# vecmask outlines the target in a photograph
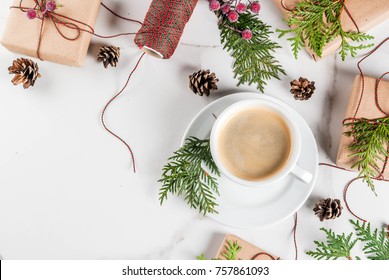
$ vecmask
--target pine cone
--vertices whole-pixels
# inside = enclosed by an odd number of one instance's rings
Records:
[[[334,219],[340,216],[343,208],[339,199],[333,199],[329,198],[327,199],[323,199],[318,202],[313,209],[315,213],[320,219],[320,221],[331,219]]]
[[[216,77],[215,73],[211,73],[210,70],[201,70],[197,72],[196,72],[189,76],[190,81],[189,86],[192,91],[196,94],[202,96],[204,95],[209,96],[211,92],[218,89],[217,84],[218,80],[219,81]]]
[[[386,234],[388,235],[386,235],[388,239],[389,237],[389,225],[387,225]]]
[[[294,80],[290,83],[292,88],[290,92],[293,94],[295,99],[298,100],[307,100],[311,97],[315,90],[315,82],[310,82],[308,79],[300,77],[299,80]]]
[[[120,49],[119,47],[111,46],[102,46],[100,49],[97,60],[100,62],[103,62],[104,67],[107,68],[110,64],[112,67],[116,67],[119,59],[120,57]]]
[[[31,86],[35,86],[34,85],[37,79],[41,77],[39,73],[39,69],[38,64],[33,61],[29,59],[21,58],[17,58],[19,59],[14,60],[12,66],[8,67],[9,74],[15,74],[14,78],[12,79],[12,83],[15,85],[22,83],[24,88],[27,89]]]

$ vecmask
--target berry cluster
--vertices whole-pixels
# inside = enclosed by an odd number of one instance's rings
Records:
[[[249,4],[242,3],[240,0],[209,0],[209,7],[211,11],[216,12],[220,12],[226,17],[230,23],[236,23],[239,19],[239,14],[245,13],[249,11],[254,14],[258,14],[261,8],[261,7],[258,1],[249,1]],[[240,31],[242,38],[246,40],[252,40],[252,31],[248,29]]]
[[[54,1],[50,0],[45,3],[44,7],[40,7],[40,11],[41,11],[43,15],[48,12],[52,12],[56,10],[61,5],[56,5],[58,4]],[[32,20],[36,18],[38,16],[37,11],[36,9],[28,9],[26,13],[28,19]]]

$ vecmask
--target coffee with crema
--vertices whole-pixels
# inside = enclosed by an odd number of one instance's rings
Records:
[[[235,176],[245,180],[256,181],[265,179],[274,175],[282,169],[288,160],[291,152],[291,138],[288,126],[279,114],[265,108],[258,107],[254,107],[235,113],[230,119],[226,121],[219,134],[218,147],[221,162],[225,168]]]

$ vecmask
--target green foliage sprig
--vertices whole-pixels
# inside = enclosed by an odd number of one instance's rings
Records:
[[[223,257],[227,259],[225,260],[238,260],[237,258],[237,254],[241,251],[242,247],[238,244],[238,241],[232,242],[234,241],[228,241],[226,246],[225,247],[226,252],[222,253]],[[198,256],[195,258],[198,260],[206,260],[206,258],[204,254],[202,254]],[[221,259],[217,259],[213,258],[212,260],[219,260]]]
[[[363,178],[363,181],[367,183],[370,188],[375,192],[375,186],[373,180],[375,178],[379,175],[380,171],[379,162],[383,163],[388,156],[387,147],[386,147],[389,142],[389,117],[386,117],[373,120],[363,119],[351,120],[344,123],[345,127],[350,128],[350,130],[344,133],[346,136],[353,137],[354,141],[347,149],[352,151],[351,157],[357,157],[358,161],[351,167],[359,170],[359,177]]]
[[[217,179],[205,170],[204,167],[208,168],[213,175],[220,176],[220,173],[211,155],[209,140],[201,140],[195,137],[191,137],[186,140],[185,145],[175,152],[173,156],[168,159],[168,163],[164,166],[163,170],[162,179],[159,180],[162,184],[159,194],[159,198],[161,205],[168,197],[169,193],[174,195],[183,196],[185,200],[191,208],[198,209],[200,213],[204,214],[211,213],[217,213],[216,208],[218,205],[215,200],[215,194],[219,195]]]
[[[242,247],[239,245],[237,241],[233,242],[234,241],[228,241],[226,247],[225,246],[226,250],[227,251],[222,254],[226,259],[227,260],[237,260],[237,254],[241,251]]]
[[[346,258],[351,259],[351,250],[356,244],[357,240],[351,240],[353,234],[352,233],[346,236],[345,234],[337,235],[330,229],[321,228],[319,229],[325,233],[327,238],[326,243],[317,241],[313,241],[317,245],[316,251],[307,251],[307,255],[311,256],[319,260],[324,259],[328,260],[331,259],[335,260],[341,257],[345,257]]]
[[[351,251],[357,242],[359,241],[365,244],[363,250],[368,259],[373,260],[389,260],[389,239],[383,227],[381,230],[376,229],[372,232],[370,223],[361,223],[358,221],[349,220],[354,227],[357,238],[353,240],[353,235],[351,232],[347,237],[344,233],[340,235],[335,234],[332,230],[328,230],[324,228],[319,229],[325,232],[327,238],[326,242],[313,241],[317,246],[315,251],[308,251],[307,255],[314,257],[316,259],[337,259],[342,257],[352,260]],[[355,258],[359,260],[359,257]]]
[[[230,22],[226,16],[219,11],[215,12],[219,19],[219,27],[221,34],[221,42],[224,49],[230,53],[234,60],[233,67],[234,77],[238,79],[238,86],[241,84],[247,84],[249,85],[256,84],[258,90],[263,92],[267,80],[274,78],[278,79],[281,74],[285,74],[284,70],[274,56],[275,50],[281,47],[278,44],[270,39],[270,34],[274,33],[270,30],[270,26],[261,21],[256,15],[252,14],[248,11],[239,15],[239,19],[235,22]],[[241,33],[246,30],[250,30],[252,34],[252,38],[247,40],[243,38]],[[236,9],[232,4],[230,9]]]
[[[362,250],[367,254],[367,258],[371,260],[389,260],[389,239],[384,227],[380,230],[376,229],[373,232],[371,229],[370,223],[361,223],[358,221],[351,221],[355,228],[358,240],[365,243],[365,245]]]
[[[360,32],[352,31],[344,31],[340,17],[343,10],[343,1],[325,0],[318,1],[310,0],[303,0],[297,4],[296,8],[290,12],[286,22],[293,29],[285,30],[276,30],[280,33],[278,37],[282,37],[288,34],[294,32],[295,36],[287,39],[291,42],[294,55],[297,60],[299,50],[307,44],[319,57],[322,57],[324,46],[340,36],[341,44],[339,53],[343,61],[349,55],[355,57],[358,51],[374,46],[374,44],[364,44],[363,42],[374,39],[373,36]],[[350,42],[359,43],[357,44],[351,44]]]

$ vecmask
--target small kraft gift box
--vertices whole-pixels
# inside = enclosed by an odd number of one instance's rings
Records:
[[[365,76],[357,75],[354,81],[353,88],[350,96],[346,113],[345,119],[354,118],[372,120],[388,116],[383,112],[389,112],[389,87],[389,81]],[[354,153],[347,148],[354,142],[354,138],[343,134],[350,129],[350,128],[343,127],[343,129],[340,141],[337,158],[337,165],[346,169],[350,169],[360,158],[350,155]],[[378,160],[377,163],[379,170],[377,171],[382,171],[385,163],[385,160]],[[382,174],[384,178],[389,178],[389,170],[387,167]]]
[[[389,0],[350,0],[344,2],[348,12],[343,12],[341,15],[341,21],[344,31],[358,31],[357,26],[360,32],[364,33],[386,20],[389,19]],[[341,39],[339,36],[323,47],[323,52],[321,58],[316,54],[306,45],[306,49],[312,58],[317,61],[335,52],[339,49],[341,43]],[[289,10],[293,10],[299,2],[308,0],[273,0],[286,19],[291,15]]]
[[[239,246],[239,249],[236,255],[236,260],[279,260],[279,257],[274,256],[270,254],[242,239],[237,236],[230,234],[226,234],[221,245],[216,254],[215,259],[226,260],[226,253],[231,245]]]
[[[44,0],[13,0],[1,42],[2,45],[12,52],[33,57],[39,58],[46,61],[72,66],[82,66],[84,62],[94,30],[93,30],[101,2],[101,0],[58,0],[54,1]]]

